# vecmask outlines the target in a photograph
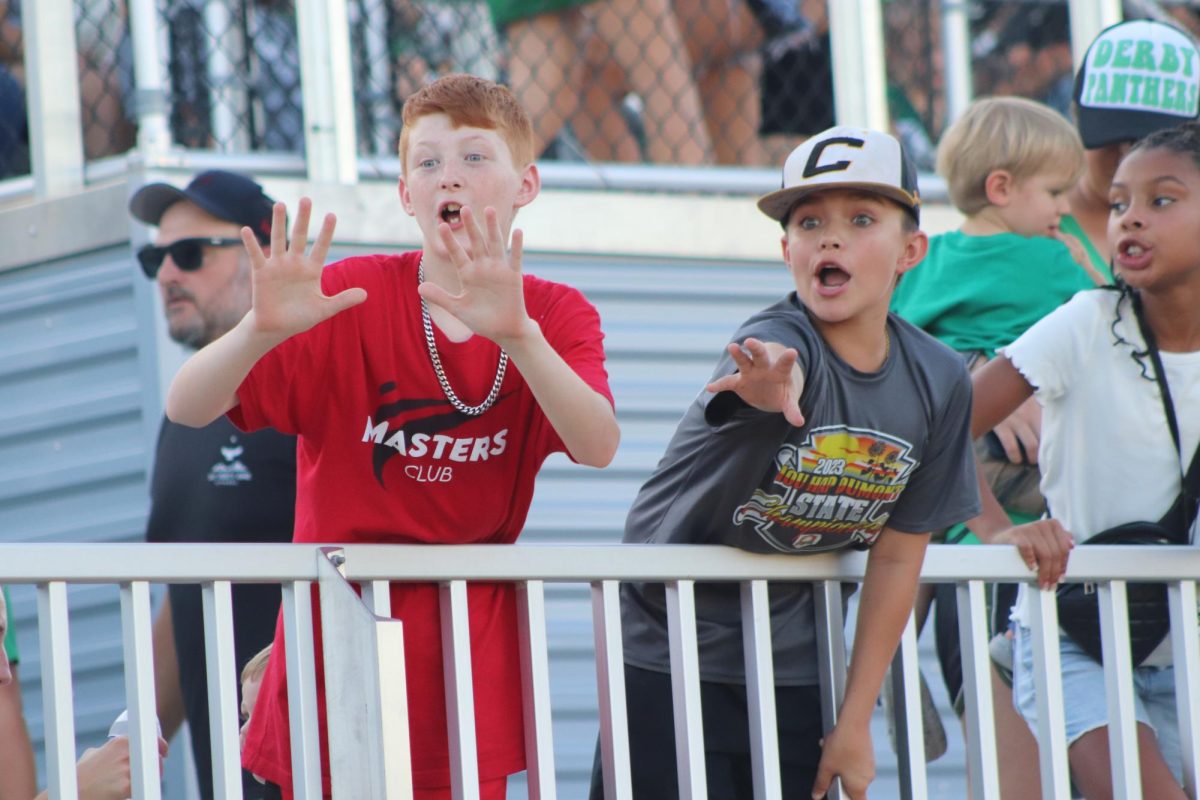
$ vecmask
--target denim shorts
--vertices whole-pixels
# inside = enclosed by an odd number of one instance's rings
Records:
[[[1066,734],[1068,746],[1085,733],[1109,724],[1103,667],[1089,656],[1064,633],[1060,633],[1060,654]],[[1139,667],[1134,670],[1134,701],[1136,720],[1154,729],[1164,760],[1174,773],[1180,774],[1180,750],[1173,667]],[[1014,705],[1036,735],[1038,722],[1031,629],[1023,625],[1014,624]]]

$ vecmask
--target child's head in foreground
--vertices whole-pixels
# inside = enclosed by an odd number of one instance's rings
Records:
[[[883,319],[897,278],[924,258],[928,241],[919,228],[920,205],[916,169],[898,140],[886,133],[840,125],[809,138],[789,155],[783,167],[782,188],[759,199],[758,209],[783,225],[782,252],[804,306],[826,324],[847,321],[869,312]]]
[[[241,729],[242,744],[244,744],[245,732],[257,701],[259,689],[268,664],[273,644],[269,644],[247,662],[242,671],[241,676],[242,697],[241,706],[241,715],[243,722]]]
[[[532,125],[528,115],[509,89],[492,81],[472,75],[457,73],[444,76],[421,88],[404,102],[402,113],[402,128],[399,140],[399,155],[403,175],[408,173],[411,132],[421,119],[430,115],[445,114],[454,128],[469,127],[495,131],[507,145],[514,165],[519,170],[531,164],[535,157]]]
[[[952,203],[967,217],[985,219],[996,232],[1009,232],[1024,236],[1052,236],[1056,232],[1062,215],[1069,212],[1066,195],[1084,171],[1084,151],[1078,134],[1069,121],[1047,106],[1020,97],[995,97],[976,101],[947,129],[938,148],[937,171],[944,177]]]

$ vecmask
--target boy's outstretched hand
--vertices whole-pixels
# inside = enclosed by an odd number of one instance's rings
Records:
[[[822,741],[822,753],[812,793],[814,800],[826,797],[835,777],[841,777],[842,797],[846,800],[866,800],[868,787],[876,775],[873,749],[869,729],[854,732],[839,725]]]
[[[428,302],[444,308],[478,335],[484,336],[507,350],[506,344],[528,332],[530,320],[525,308],[522,269],[522,253],[523,235],[520,229],[512,231],[511,254],[508,250],[495,208],[484,208],[484,231],[471,208],[462,206],[460,216],[469,238],[470,250],[464,248],[446,222],[438,225],[438,233],[457,271],[462,290],[456,296],[431,281],[420,284],[419,293]]]
[[[786,348],[777,343],[765,343],[753,338],[747,338],[742,345],[731,343],[727,348],[739,371],[708,384],[707,390],[714,393],[729,391],[736,393],[745,403],[764,412],[781,412],[789,423],[797,427],[803,426],[805,419],[799,406],[804,384],[804,377],[797,363],[798,354],[794,348]]]
[[[366,290],[357,287],[348,289],[331,297],[324,295],[321,286],[321,275],[332,239],[336,221],[334,215],[327,214],[310,253],[305,253],[312,203],[308,197],[301,199],[292,232],[290,245],[286,240],[286,209],[283,203],[276,203],[273,210],[270,255],[264,254],[250,228],[242,228],[242,238],[250,257],[252,273],[254,330],[284,339],[304,331],[348,308],[362,303],[366,298]]]

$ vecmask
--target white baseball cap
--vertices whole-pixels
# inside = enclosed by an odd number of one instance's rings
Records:
[[[920,203],[915,166],[896,137],[877,131],[846,126],[836,126],[811,137],[790,153],[784,164],[782,174],[782,188],[759,199],[758,208],[769,217],[782,222],[799,199],[811,193],[832,188],[853,189],[879,194],[899,203],[919,221]]]

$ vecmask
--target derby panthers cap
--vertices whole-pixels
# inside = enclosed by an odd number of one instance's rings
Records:
[[[897,139],[888,134],[868,129],[838,126],[813,136],[792,151],[785,162],[782,174],[782,188],[763,197],[758,202],[758,208],[769,217],[782,222],[799,199],[811,193],[832,188],[853,189],[879,194],[894,200],[907,210],[919,221],[920,204],[916,168]]]
[[[1120,142],[1137,140],[1152,132],[1196,118],[1200,109],[1200,63],[1197,56],[1197,44],[1186,32],[1167,24],[1146,20],[1132,20],[1110,26],[1100,33],[1088,48],[1075,81],[1074,92],[1078,129],[1085,148],[1093,149]]]
[[[274,200],[265,193],[260,185],[246,176],[221,170],[210,170],[198,174],[184,190],[165,183],[148,184],[139,189],[130,200],[130,212],[144,223],[157,226],[166,210],[175,203],[184,200],[190,201],[215,217],[252,228],[259,241],[266,242],[270,239]]]

